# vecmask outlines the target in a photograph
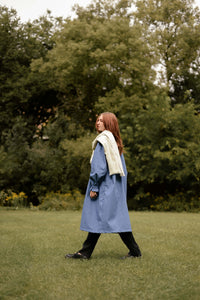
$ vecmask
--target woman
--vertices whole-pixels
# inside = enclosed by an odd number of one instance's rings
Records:
[[[93,142],[92,144],[93,152],[91,159],[91,171],[84,202],[80,229],[89,233],[83,245],[82,249],[73,254],[67,254],[65,258],[74,258],[89,259],[102,232],[103,233],[118,233],[130,252],[122,258],[135,257],[141,257],[141,252],[133,236],[128,212],[126,195],[127,193],[127,172],[123,152],[123,146],[120,134],[117,118],[113,113],[105,112],[98,117],[96,123],[96,128],[99,134]]]

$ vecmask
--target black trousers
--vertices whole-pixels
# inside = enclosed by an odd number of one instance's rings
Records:
[[[138,245],[135,240],[133,236],[132,232],[121,232],[119,234],[122,240],[129,250],[129,254],[133,256],[137,257],[141,256],[141,252]],[[89,258],[91,256],[94,249],[101,234],[99,233],[93,233],[89,232],[87,237],[84,243],[83,244],[82,249],[77,252],[79,252]]]

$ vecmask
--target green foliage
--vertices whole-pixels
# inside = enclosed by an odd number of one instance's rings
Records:
[[[45,86],[46,80],[42,80],[30,74],[30,64],[32,60],[45,56],[49,49],[53,47],[53,32],[55,28],[60,26],[60,21],[58,18],[55,23],[53,18],[48,14],[38,20],[33,21],[33,23],[22,24],[19,19],[15,10],[10,10],[4,6],[0,6],[0,18],[1,22],[0,35],[0,50],[1,54],[0,63],[0,133],[1,152],[0,165],[0,189],[11,189],[16,192],[23,190],[29,196],[34,193],[33,188],[34,180],[37,175],[37,168],[31,159],[32,155],[32,145],[34,141],[34,136],[38,134],[38,130],[40,127],[39,134],[41,138],[43,128],[46,124],[51,115],[55,116],[55,111],[52,106],[57,100],[52,101],[52,96],[53,92],[48,90]],[[32,172],[34,168],[36,173]]]
[[[63,182],[68,182],[64,174],[65,165],[62,157],[62,153],[59,148],[57,149],[53,147],[49,147],[48,141],[39,140],[35,142],[29,152],[29,162],[31,166],[31,170],[29,172],[29,178],[32,178],[31,187],[30,185],[31,191],[36,198],[47,193],[50,190],[55,192],[61,189]]]
[[[178,190],[190,191],[193,196],[199,193],[199,179],[200,173],[199,164],[200,152],[199,143],[200,145],[199,134],[200,128],[199,117],[194,104],[190,103],[171,106],[171,101],[166,95],[165,91],[155,89],[154,94],[151,91],[146,97],[140,98],[136,95],[128,97],[123,93],[118,90],[109,94],[105,98],[101,98],[97,105],[97,110],[102,108],[114,111],[119,117],[122,136],[125,147],[125,156],[129,174],[128,179],[130,200],[133,197],[140,201],[141,207],[150,207],[150,204],[145,204],[140,197],[140,193],[144,193],[151,192],[156,197],[161,194],[166,193],[176,194]]]
[[[10,190],[6,191],[0,191],[0,206],[11,207],[19,208],[20,207],[26,207],[28,206],[27,195],[23,192],[18,193],[20,194],[15,193]]]
[[[189,101],[193,98],[199,105],[199,73],[200,67],[199,63],[200,31],[200,14],[199,9],[194,7],[194,1],[188,0],[160,0],[162,1],[149,0],[141,1],[139,0],[135,2],[137,8],[134,14],[136,20],[143,24],[144,32],[145,37],[152,46],[154,53],[157,57],[157,63],[162,67],[161,74],[161,83],[164,82],[169,86],[169,94],[175,103],[185,103]]]
[[[200,129],[199,126],[199,116],[195,114],[195,110],[193,104],[183,105],[178,105],[171,109],[167,97],[165,101],[160,102],[158,99],[143,110],[135,121],[135,131],[133,135],[134,147],[132,162],[134,161],[137,167],[138,163],[141,167],[139,173],[137,173],[137,169],[133,172],[135,180],[143,181],[146,177],[148,182],[154,182],[159,176],[161,181],[165,178],[170,181],[185,181],[184,179],[191,176],[198,181],[199,179],[199,168],[197,164],[199,153],[199,144],[198,133]],[[123,133],[127,133],[125,129]]]
[[[94,139],[96,135],[94,135],[88,134],[88,135],[81,137],[76,140],[64,140],[61,144],[61,146],[64,151],[64,155],[63,159],[64,159],[66,164],[66,168],[65,173],[68,179],[68,182],[70,186],[76,186],[80,188],[82,192],[85,192],[87,183],[88,181],[90,169],[90,158],[92,153],[92,149],[91,144]]]
[[[78,188],[84,194],[90,169],[91,142],[94,138],[94,124],[97,114],[103,111],[113,111],[118,117],[125,149],[125,156],[129,173],[128,182],[128,191],[129,203],[131,207],[145,208],[155,204],[153,199],[164,199],[171,203],[164,195],[177,195],[183,191],[191,198],[198,199],[199,192],[200,165],[199,114],[198,114],[200,87],[199,75],[200,15],[198,9],[194,9],[190,0],[159,1],[149,0],[142,1],[112,0],[93,1],[86,9],[75,5],[76,18],[72,19],[53,18],[50,12],[37,20],[22,24],[15,10],[0,5],[0,18],[1,22],[0,35],[0,133],[0,190],[11,190],[17,194],[24,191],[28,197],[27,202],[31,202],[35,205],[39,203],[38,199],[51,191],[55,193],[59,191],[63,194]],[[157,79],[155,69],[162,64],[164,71]],[[151,201],[146,201],[144,195],[148,194],[152,195]],[[153,208],[161,209],[159,205]]]
[[[8,130],[6,134],[5,130],[3,135],[4,139],[4,143],[1,148],[0,169],[0,187],[4,189],[11,189],[17,192],[22,190],[27,193],[28,184],[29,180],[29,176],[27,176],[29,173],[29,163],[28,159],[29,145],[30,134],[31,132],[25,121],[22,117],[18,117],[10,130]]]
[[[74,121],[78,120],[85,129],[93,129],[96,111],[94,107],[101,97],[105,97],[117,89],[124,91],[128,94],[135,92],[142,93],[146,90],[155,77],[155,73],[151,68],[154,58],[147,44],[142,36],[142,29],[140,25],[131,25],[129,15],[124,13],[123,17],[120,12],[113,10],[112,1],[106,2],[101,1],[101,3],[97,2],[89,8],[84,10],[77,10],[78,18],[73,20],[67,20],[62,30],[57,34],[56,45],[48,54],[44,60],[37,60],[32,63],[32,71],[49,78],[49,87],[57,91],[65,113]],[[123,3],[128,5],[128,1],[124,1]],[[110,10],[109,15],[104,14]]]
[[[187,190],[194,194],[199,192],[199,179],[200,173],[199,164],[200,150],[199,132],[200,128],[198,114],[195,114],[195,108],[193,104],[177,105],[172,109],[167,98],[158,99],[154,98],[140,114],[133,119],[133,124],[129,123],[129,127],[123,129],[124,141],[128,144],[127,153],[127,165],[129,173],[129,184],[133,186],[137,189],[136,194],[140,191],[153,193],[155,195],[161,194],[167,191],[171,193],[176,193],[176,190]]]
[[[200,210],[200,198],[197,194],[196,198],[195,196],[189,197],[191,196],[184,193],[178,193],[174,195],[167,195],[166,199],[161,196],[154,199],[153,204],[149,205],[152,210],[161,211],[175,211],[180,212],[184,211],[195,212],[199,212]]]
[[[37,121],[38,110],[42,108],[44,104],[44,101],[42,95],[40,95],[40,105],[37,104],[38,100],[35,99],[35,90],[37,89],[44,94],[44,87],[42,91],[38,83],[36,87],[36,80],[32,76],[29,80],[31,60],[46,56],[47,50],[53,47],[53,40],[52,33],[53,21],[51,16],[42,17],[39,21],[36,20],[32,23],[22,24],[17,16],[16,11],[12,9],[10,10],[4,6],[0,6],[0,19],[1,23],[0,34],[0,51],[1,55],[0,62],[1,67],[0,70],[0,119],[1,141],[4,142],[4,133],[6,134],[13,125],[19,116],[26,120],[28,126],[33,132]],[[42,116],[40,115],[40,121]]]
[[[40,197],[40,200],[41,204],[37,207],[41,210],[57,210],[55,211],[64,210],[78,210],[82,208],[83,200],[83,195],[77,190],[72,190],[74,191],[63,194],[59,193],[55,193],[51,192],[52,193],[47,193],[44,197]]]
[[[129,209],[137,210],[141,211],[142,210],[163,211],[167,212],[168,211],[174,211],[181,212],[185,211],[190,212],[200,212],[200,199],[199,195],[195,195],[190,192],[177,192],[174,194],[168,194],[162,193],[162,195],[158,195],[152,194],[149,192],[139,191],[141,192],[138,192],[136,197],[128,199],[128,203]]]

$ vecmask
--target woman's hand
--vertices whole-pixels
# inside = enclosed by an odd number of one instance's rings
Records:
[[[97,198],[97,193],[93,191],[90,191],[90,197],[93,199]]]

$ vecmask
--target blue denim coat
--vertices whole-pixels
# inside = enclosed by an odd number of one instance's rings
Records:
[[[127,201],[127,172],[124,157],[122,153],[121,157],[122,163],[125,175],[121,177],[118,173],[110,176],[106,159],[103,146],[98,142],[94,152],[94,155],[91,164],[91,169],[90,176],[86,192],[82,213],[82,217],[81,222],[80,229],[84,231],[96,233],[112,233],[125,232],[132,231],[128,212]],[[98,192],[98,196],[95,200],[90,198],[90,190]]]

